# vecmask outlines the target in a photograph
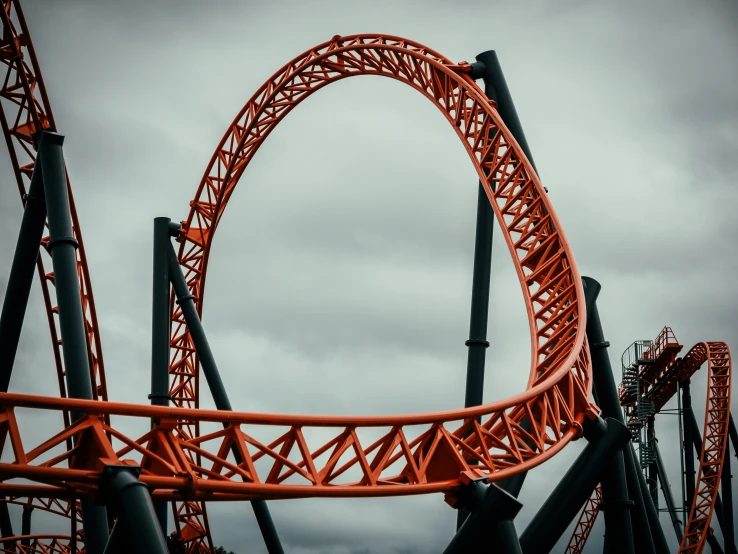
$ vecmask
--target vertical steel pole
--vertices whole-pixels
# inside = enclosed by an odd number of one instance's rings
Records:
[[[683,535],[683,525],[678,516],[667,474],[660,452],[657,441],[654,446],[658,478],[661,484],[662,491],[672,522],[678,542],[681,542]]]
[[[183,275],[176,255],[170,241],[167,249],[169,277],[196,350],[202,370],[207,382],[217,409],[225,411],[233,411],[214,357],[195,306],[194,299],[190,292]],[[285,554],[265,500],[252,500],[251,504],[269,554]],[[232,451],[237,464],[243,463],[240,453],[234,445]]]
[[[690,382],[688,379],[681,383],[682,387],[682,401],[683,409],[682,413],[684,432],[684,443],[683,447],[685,471],[684,472],[686,487],[686,508],[688,514],[694,498],[695,490],[695,482],[696,476],[693,449],[693,443],[691,419],[693,416],[692,412]]]
[[[724,538],[725,550],[730,551],[731,545],[735,545],[732,496],[731,479],[732,478],[731,471],[730,450],[729,445],[726,445],[726,451],[723,464],[721,478],[721,486],[723,505],[723,520],[725,525],[722,529]]]
[[[170,219],[165,217],[154,218],[153,254],[152,329],[151,378],[151,392],[148,397],[152,405],[167,406],[170,398],[169,389],[170,324],[170,284],[168,266],[168,251],[170,247]],[[154,505],[162,532],[167,535],[168,502],[163,501],[156,501]]]
[[[480,181],[478,193],[477,210],[469,338],[465,343],[468,349],[467,371],[465,397],[465,407],[482,405],[486,351],[489,346],[487,339],[494,214],[489,199]],[[476,61],[472,66],[471,76],[475,79],[483,79],[485,95],[496,103],[497,111],[535,169],[531,153],[495,50],[490,50],[476,56]],[[499,484],[517,496],[526,475],[521,475],[513,483]],[[457,515],[457,531],[461,526],[468,515],[467,510],[460,509]]]
[[[627,485],[626,460],[624,452],[621,450],[613,455],[609,471],[603,472],[601,479],[607,539],[614,552],[641,552],[651,554],[652,550],[647,533],[637,533],[639,547],[636,551],[633,533],[631,506]],[[624,419],[621,408],[607,350],[609,343],[605,338],[597,306],[597,300],[601,287],[597,281],[588,277],[583,277],[587,318],[586,333],[591,355],[593,374],[593,387],[596,391],[603,417],[610,417],[624,426]],[[647,525],[645,521],[639,522],[636,516],[634,523],[637,530]]]
[[[41,138],[38,157],[42,168],[50,237],[48,248],[51,254],[55,278],[55,284],[68,394],[70,398],[93,400],[86,337],[77,269],[76,251],[77,245],[73,232],[62,147],[64,136],[44,131]],[[91,501],[83,499],[81,503],[86,546],[88,554],[102,554],[106,543],[108,534],[106,510],[101,506],[95,506]],[[72,422],[85,415],[72,412]]]
[[[34,507],[27,505],[23,507],[22,518],[22,535],[27,536],[31,534],[31,528],[32,514]],[[21,540],[21,544],[26,547],[30,546],[30,538],[26,538]]]
[[[656,510],[659,508],[658,487],[658,472],[655,459],[648,465],[648,480],[649,492]],[[655,419],[652,415],[648,420],[646,429],[648,448],[651,449],[655,448],[656,441],[655,434]]]
[[[734,454],[738,460],[738,434],[731,412],[729,419],[729,434],[731,443],[732,443]]]
[[[0,509],[0,530],[2,533],[3,538],[14,536],[7,503],[4,500],[2,503],[4,508]],[[3,541],[3,548],[10,552],[15,552],[15,541]]]
[[[687,509],[685,485],[685,470],[684,461],[685,457],[684,442],[683,414],[682,399],[682,386],[681,382],[677,382],[677,395],[678,409],[677,413],[678,419],[680,458],[680,477],[681,491],[682,513],[682,522],[686,523],[687,517]]]

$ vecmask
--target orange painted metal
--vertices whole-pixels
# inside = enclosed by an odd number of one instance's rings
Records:
[[[689,372],[692,368],[698,368],[707,361],[708,368],[707,406],[703,434],[702,456],[700,462],[694,498],[691,506],[683,540],[679,550],[679,554],[702,554],[710,528],[710,522],[719,488],[719,484],[728,444],[728,432],[730,412],[732,361],[729,346],[722,342],[699,343],[689,351],[680,364],[685,372]]]
[[[26,22],[18,0],[3,0],[0,15],[2,22],[2,39],[0,43],[0,67],[5,69],[0,91],[0,121],[23,205],[25,205],[25,195],[34,169],[36,154],[33,138],[41,130],[57,131],[56,125]],[[77,263],[91,377],[94,399],[107,400],[107,391],[101,342],[90,277],[86,260],[85,249],[70,183],[67,177],[68,191],[74,236],[78,242]],[[50,332],[60,396],[66,397],[62,343],[58,326],[54,273],[46,270],[50,265],[50,255],[46,247],[48,240],[48,234],[43,239],[37,262],[37,266]],[[72,508],[57,502],[53,508],[43,499],[31,499],[31,503],[37,508],[68,516]],[[69,420],[67,412],[63,414],[64,425],[68,425]]]
[[[573,531],[572,536],[566,549],[564,554],[581,554],[588,539],[600,510],[602,499],[602,492],[600,487],[597,487],[590,498],[586,501],[577,523]]]
[[[30,535],[24,535],[5,538],[0,544],[0,554],[67,554],[72,553],[71,540],[70,536],[47,534],[48,535],[35,534]],[[8,541],[15,541],[14,549],[6,549],[2,547],[3,543]],[[21,544],[21,540],[28,540],[28,545]],[[82,549],[78,547],[75,553],[83,553]]]
[[[508,415],[485,430],[474,430],[472,441],[496,443],[517,455],[516,471],[522,471],[527,462],[522,462],[519,421],[526,416],[536,423],[531,435],[537,443],[546,435],[555,445],[580,434],[583,417],[591,417],[598,411],[590,402],[589,355],[584,337],[584,309],[582,287],[573,256],[545,192],[525,155],[502,121],[494,105],[468,75],[469,64],[456,64],[425,46],[397,37],[378,35],[357,35],[345,37],[337,36],[295,58],[273,75],[250,99],[227,130],[202,178],[180,236],[179,258],[198,309],[202,313],[208,258],[217,225],[235,188],[257,150],[276,125],[300,102],[329,83],[357,75],[379,75],[398,80],[418,91],[440,109],[464,145],[488,195],[512,256],[523,290],[530,322],[532,363],[529,374],[528,393],[499,407]],[[178,306],[172,302],[172,333],[171,392],[175,406],[199,407],[199,371],[195,349]],[[434,464],[433,470],[450,475],[460,469],[463,452],[453,446],[444,427],[438,427],[439,440],[449,454]],[[176,526],[192,523],[192,528],[207,529],[199,505],[175,508]],[[179,431],[185,440],[198,435],[197,420],[179,422]],[[530,457],[537,460],[545,455],[542,451]],[[199,551],[197,543],[187,551]]]

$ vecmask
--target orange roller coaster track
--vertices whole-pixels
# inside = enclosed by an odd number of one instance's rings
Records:
[[[324,497],[372,497],[447,492],[477,478],[497,481],[523,473],[551,458],[570,441],[581,437],[586,421],[596,419],[600,411],[592,401],[592,371],[585,331],[586,312],[581,278],[561,225],[532,166],[496,108],[471,77],[471,64],[455,63],[419,43],[388,35],[358,35],[334,38],[302,54],[281,68],[254,94],[228,128],[205,171],[180,232],[178,260],[198,314],[202,315],[208,261],[217,226],[230,198],[255,153],[274,127],[300,102],[329,83],[361,74],[390,77],[415,89],[439,109],[464,145],[502,231],[520,281],[529,322],[532,354],[527,389],[514,397],[477,407],[433,413],[363,417],[289,415],[201,410],[198,355],[179,303],[171,301],[171,408],[108,402],[101,346],[87,264],[68,178],[67,183],[75,238],[79,243],[77,259],[93,393],[93,400],[66,399],[53,276],[43,268],[49,249],[42,248],[37,262],[53,345],[60,395],[59,399],[0,392],[0,445],[8,444],[13,453],[0,463],[0,502],[27,505],[70,518],[76,530],[79,514],[76,499],[97,499],[103,472],[111,466],[136,466],[155,500],[172,501],[177,537],[188,553],[213,551],[204,502]],[[1,120],[22,199],[33,171],[38,133],[56,129],[28,30],[18,0],[3,0],[0,59],[7,69],[0,95]],[[711,342],[692,349],[710,363],[710,391],[698,488],[682,548],[682,552],[700,552],[708,529],[724,452],[730,396],[730,358],[726,345]],[[18,426],[17,413],[27,409],[58,412],[66,426],[31,442]],[[13,552],[71,552],[70,537],[48,535],[3,538],[15,544]],[[123,433],[116,423],[130,418],[154,422],[149,431],[134,437]],[[586,523],[575,545],[584,544],[596,514],[593,504]],[[220,423],[221,430],[200,436],[203,423]],[[69,412],[83,415],[70,425]]]

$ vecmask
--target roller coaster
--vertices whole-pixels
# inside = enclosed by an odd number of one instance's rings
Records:
[[[622,383],[617,387],[596,302],[601,286],[593,279],[580,276],[574,257],[536,168],[495,51],[481,53],[474,62],[455,63],[417,42],[386,35],[336,36],[293,59],[266,81],[236,116],[217,146],[181,223],[162,217],[154,221],[151,406],[110,401],[91,279],[60,136],[19,0],[3,0],[0,59],[6,71],[0,92],[1,122],[22,202],[23,215],[0,318],[0,446],[0,553],[211,553],[215,551],[207,513],[208,502],[250,501],[269,553],[285,552],[266,502],[311,497],[372,497],[440,493],[457,514],[457,532],[438,552],[550,553],[578,516],[566,553],[583,553],[598,513],[603,510],[607,552],[668,554],[669,548],[658,516],[659,482],[682,553],[735,552],[729,445],[738,441],[730,413],[731,361],[729,346],[721,342],[700,342],[679,358],[682,346],[668,327],[655,340],[635,341],[622,357]],[[233,411],[201,321],[209,257],[217,227],[232,194],[256,152],[277,124],[304,99],[332,82],[359,75],[387,76],[415,89],[439,109],[461,141],[480,179],[465,404],[455,411],[364,417],[266,414]],[[529,320],[531,360],[526,391],[502,401],[482,403],[493,218],[499,223],[519,279]],[[49,323],[59,397],[11,393],[9,385],[36,266]],[[514,526],[526,473],[581,438],[588,443],[525,529],[519,534]],[[672,397],[678,397],[685,493],[675,502],[655,437],[654,420]],[[690,380],[702,366],[707,366],[707,407],[701,435],[691,407]],[[63,423],[60,429],[36,429],[33,438],[19,422],[23,409],[53,413]],[[31,511],[42,510],[68,522],[69,534],[32,534]],[[201,374],[214,398],[216,410],[200,409]],[[147,431],[135,436],[122,431],[126,420],[144,420]],[[9,504],[24,507],[20,535],[10,515]],[[712,529],[714,512],[721,529],[722,545]],[[216,432],[201,434],[203,424],[218,425]]]

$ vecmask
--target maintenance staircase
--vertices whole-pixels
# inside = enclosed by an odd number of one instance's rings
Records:
[[[678,364],[674,363],[678,354],[682,349],[670,327],[665,327],[655,340],[638,340],[631,344],[623,353],[621,358],[622,370],[622,382],[619,388],[620,403],[624,407],[626,423],[631,433],[632,441],[639,444],[640,466],[644,468],[655,461],[656,454],[646,435],[646,427],[649,420],[663,407],[662,398],[668,398],[664,395],[672,390],[671,383],[677,383],[672,374]]]

